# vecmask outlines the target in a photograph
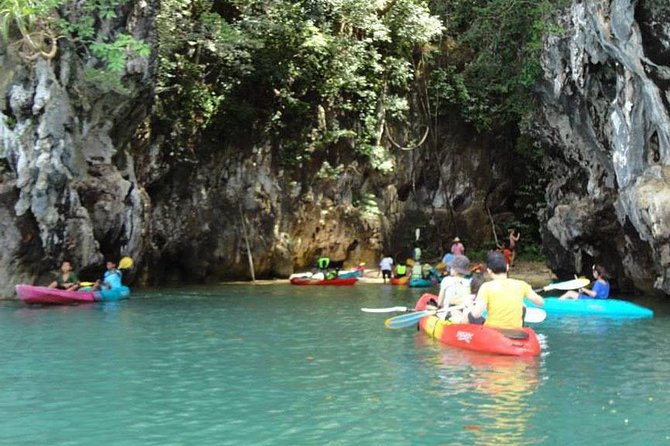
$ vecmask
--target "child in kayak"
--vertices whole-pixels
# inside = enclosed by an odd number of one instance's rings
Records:
[[[113,289],[118,288],[122,286],[122,280],[121,282],[122,275],[121,271],[117,267],[117,263],[112,260],[107,260],[106,265],[107,271],[105,272],[102,281],[98,279],[93,287],[94,290],[105,289]]]
[[[600,265],[593,265],[592,272],[595,282],[592,289],[581,288],[577,291],[568,291],[559,298],[565,300],[568,299],[606,299],[609,297],[610,287],[608,280],[608,274],[605,268]]]
[[[57,275],[55,280],[49,284],[48,288],[56,288],[65,290],[70,291],[76,291],[79,287],[79,280],[77,276],[73,271],[72,265],[69,260],[64,260],[61,266],[60,271]]]
[[[470,292],[471,294],[470,279],[467,277],[470,273],[470,261],[466,256],[458,255],[453,258],[449,267],[449,274],[440,282],[440,290],[437,303],[439,308],[460,307],[445,313],[445,319],[447,318],[454,323],[463,323],[467,322],[467,317],[464,312],[464,308],[470,305],[471,301]]]

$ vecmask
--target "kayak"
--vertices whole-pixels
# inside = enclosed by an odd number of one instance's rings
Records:
[[[402,276],[404,277],[396,278],[391,278],[390,282],[392,286],[393,285],[407,285],[409,281],[410,277],[408,276]]]
[[[83,303],[113,301],[128,299],[130,295],[130,289],[125,286],[108,290],[100,290],[96,291],[86,290],[69,291],[52,288],[22,284],[18,284],[16,288],[17,295],[20,300],[27,304],[52,304],[59,305],[78,303]]]
[[[433,286],[433,281],[429,279],[425,279],[421,278],[422,279],[410,279],[408,283],[410,287],[417,287],[415,288],[422,287],[429,287]]]
[[[541,348],[537,335],[531,328],[525,327],[517,329],[499,329],[483,325],[469,324],[455,324],[445,321],[434,315],[429,315],[419,320],[419,326],[425,333],[447,345],[474,351],[503,355],[520,356],[536,356],[540,354]],[[424,310],[430,298],[437,300],[437,296],[427,293],[418,300],[415,307],[416,311]]]
[[[543,309],[549,314],[602,316],[607,317],[626,318],[630,317],[645,318],[653,317],[654,313],[651,309],[637,305],[631,302],[617,299],[588,299],[562,300],[556,297],[546,297],[544,303]],[[526,304],[529,308],[536,306],[527,300]]]
[[[362,271],[358,270],[351,270],[353,271],[341,272],[338,274],[338,278],[351,278],[362,277],[363,275]]]
[[[305,278],[299,278],[295,277],[295,278],[290,279],[290,283],[294,285],[320,285],[343,286],[354,285],[357,280],[355,277],[347,278],[338,278],[326,280],[315,279]]]

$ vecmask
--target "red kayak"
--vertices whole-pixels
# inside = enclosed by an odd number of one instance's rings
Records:
[[[336,278],[327,280],[304,278],[294,278],[290,279],[290,283],[294,285],[318,285],[322,286],[326,285],[337,286],[347,286],[356,284],[357,278],[355,277],[350,278]]]
[[[407,285],[409,281],[410,277],[408,276],[404,276],[400,278],[395,278],[395,277],[390,280],[391,285]]]
[[[519,356],[536,356],[540,354],[541,348],[536,333],[530,328],[525,327],[517,329],[500,329],[484,325],[468,324],[454,324],[433,315],[422,318],[419,322],[420,328],[429,335],[445,344],[469,350],[495,354]],[[437,300],[437,296],[427,293],[420,298],[415,307],[416,311],[424,310],[430,298]]]

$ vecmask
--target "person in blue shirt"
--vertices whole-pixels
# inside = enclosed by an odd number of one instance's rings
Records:
[[[93,289],[106,289],[108,290],[118,288],[122,286],[122,275],[121,271],[117,267],[117,263],[112,260],[108,260],[106,263],[107,270],[104,274],[102,281],[98,280],[95,283]]]
[[[561,296],[560,299],[606,299],[609,297],[610,287],[608,280],[608,274],[605,268],[600,265],[593,265],[592,271],[595,281],[592,289],[581,288],[577,291],[568,291]]]

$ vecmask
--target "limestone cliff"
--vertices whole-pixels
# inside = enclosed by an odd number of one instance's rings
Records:
[[[100,63],[62,39],[55,53],[27,59],[10,45],[0,50],[0,92],[5,100],[0,103],[0,233],[0,295],[11,295],[15,282],[46,282],[45,275],[55,269],[63,258],[69,258],[80,268],[95,270],[102,266],[103,256],[135,255],[139,252],[145,199],[135,179],[133,161],[124,150],[136,127],[150,109],[153,80],[153,63],[145,58],[130,58],[122,76],[128,93],[122,94],[106,89],[102,85],[85,81],[84,69]],[[152,39],[156,3],[144,1],[127,4],[117,9],[117,17],[98,21],[100,36],[116,32],[125,32],[147,41]]]
[[[551,179],[547,192],[548,209],[542,216],[544,245],[552,268],[564,274],[587,272],[593,262],[601,263],[610,269],[623,288],[658,289],[670,294],[670,106],[670,3],[651,0],[591,0],[575,2],[561,18],[562,34],[547,39],[543,56],[544,80],[540,89],[543,113],[533,132],[550,149],[546,167]]]

